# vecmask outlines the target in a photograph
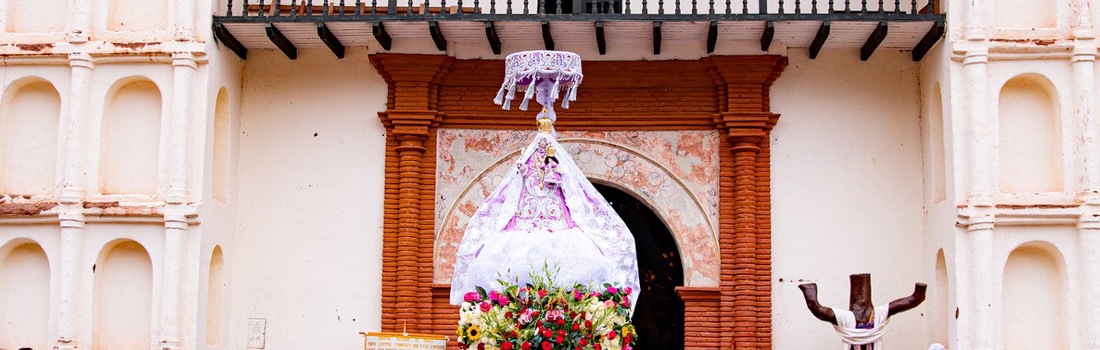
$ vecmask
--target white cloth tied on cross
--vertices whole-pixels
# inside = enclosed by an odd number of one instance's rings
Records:
[[[832,308],[837,322],[833,327],[842,340],[843,346],[842,350],[852,350],[854,345],[860,345],[873,344],[873,350],[883,350],[881,342],[881,338],[885,333],[889,318],[889,306],[885,305],[874,307],[873,324],[870,328],[857,328],[858,323],[853,313],[849,310],[837,308]]]

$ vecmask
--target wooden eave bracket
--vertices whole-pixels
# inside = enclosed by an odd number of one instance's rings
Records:
[[[662,34],[662,22],[656,20],[653,24],[653,55],[660,55],[661,50]]]
[[[595,21],[595,31],[596,39],[598,50],[600,55],[606,55],[606,42],[604,30],[604,25],[602,21]]]
[[[318,34],[320,38],[333,53],[337,58],[343,59],[345,54],[345,48],[335,35],[328,28],[326,24],[322,22],[317,24]]]
[[[213,32],[216,39],[232,51],[239,57],[242,59],[247,59],[247,54],[248,50],[234,37],[222,23],[213,23]]]
[[[544,42],[544,46],[546,50],[554,50],[555,43],[554,42],[551,31],[551,27],[549,21],[542,21],[541,23],[543,40]]]
[[[386,30],[383,22],[372,22],[372,32],[375,39],[380,43],[381,47],[385,50],[390,50],[392,46],[392,39]]]
[[[291,41],[285,37],[273,23],[267,23],[265,26],[265,30],[268,37],[289,59],[294,60],[297,58],[297,50]]]
[[[945,29],[945,23],[942,21],[936,21],[932,27],[913,50],[912,55],[913,61],[920,61],[942,37]]]
[[[814,59],[818,56],[830,33],[831,23],[827,20],[823,21],[810,47],[809,52],[809,58]]]
[[[774,38],[775,29],[773,21],[767,21],[762,35],[760,40],[761,46],[761,51],[767,51],[769,50]]]
[[[709,25],[708,31],[707,42],[707,54],[713,53],[716,47],[716,43],[718,34],[718,21],[711,21]],[[711,11],[713,12],[713,8]]]
[[[446,51],[447,46],[447,42],[439,26],[438,21],[428,21],[429,31],[432,38],[438,50],[442,51]]]
[[[871,34],[861,49],[861,61],[867,61],[887,36],[888,34],[888,23],[885,21],[878,22],[876,29]]]
[[[494,54],[499,55],[501,54],[501,43],[500,39],[495,30],[494,21],[485,21],[485,29],[486,37]]]

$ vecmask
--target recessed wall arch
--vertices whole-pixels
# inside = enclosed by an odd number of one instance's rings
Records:
[[[129,350],[147,349],[154,346],[152,335],[153,268],[149,253],[140,243],[127,239],[119,239],[106,243],[97,258],[94,271],[92,349]]]
[[[665,165],[637,149],[614,141],[583,137],[563,137],[558,140],[574,158],[586,176],[598,182],[618,188],[634,195],[653,210],[669,228],[681,253],[685,285],[696,287],[709,287],[717,285],[719,278],[719,254],[715,227],[703,201],[682,179]],[[434,278],[437,283],[449,282],[453,268],[453,256],[461,241],[466,221],[473,213],[484,197],[477,192],[491,191],[500,181],[503,174],[521,153],[518,149],[502,155],[484,169],[466,185],[449,207],[441,208],[442,224],[436,234],[434,254]]]
[[[1006,259],[1002,279],[1002,348],[1007,350],[1040,349],[1066,349],[1069,344],[1067,329],[1068,324],[1067,293],[1068,282],[1064,258],[1058,248],[1048,242],[1032,241],[1020,245],[1013,249]]]
[[[9,349],[25,348],[46,349],[50,344],[49,334],[51,289],[51,270],[49,258],[39,243],[30,239],[21,238],[12,240],[0,246],[0,348]]]
[[[58,142],[61,114],[61,97],[54,85],[46,79],[32,76],[18,79],[7,86],[0,102],[0,169],[10,169],[17,170],[0,172],[0,193],[30,195],[50,195],[55,191],[57,179],[58,157]]]
[[[998,145],[999,187],[1002,194],[1021,194],[1061,192],[1065,189],[1063,152],[1062,145],[1062,124],[1058,92],[1053,83],[1043,75],[1034,73],[1026,73],[1014,77],[1006,81],[999,91],[998,100]]]
[[[119,79],[107,92],[103,109],[100,133],[99,158],[99,194],[129,194],[152,195],[158,193],[163,109],[163,99],[160,88],[149,78],[136,76]]]
[[[221,86],[215,98],[213,125],[213,152],[212,157],[213,165],[211,191],[213,199],[225,204],[228,196],[231,168],[231,146],[235,121],[231,112],[231,108],[227,89]]]
[[[213,347],[221,346],[224,315],[225,289],[225,271],[224,254],[221,246],[215,246],[210,255],[208,277],[207,300],[206,327],[206,345]]]

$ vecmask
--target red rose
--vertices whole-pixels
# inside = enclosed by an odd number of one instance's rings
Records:
[[[516,331],[512,331],[511,333],[511,337],[514,338],[518,338],[518,333]]]
[[[632,342],[632,337],[628,335],[625,335],[623,339],[623,344],[630,344],[631,340]]]
[[[539,298],[544,298],[547,294],[548,293],[544,290],[539,290],[538,293]]]
[[[595,348],[595,350],[601,350],[602,348],[600,344],[594,344]]]
[[[608,339],[614,340],[616,336],[616,332],[614,331],[610,331],[607,335]]]
[[[541,348],[544,350],[549,350],[552,348],[552,344],[551,343],[547,341],[543,341],[541,345]]]
[[[556,343],[562,343],[564,341],[564,337],[559,335],[559,336],[556,337],[555,340]]]
[[[467,345],[464,343],[459,343],[459,348],[464,350],[465,349],[467,348]]]
[[[581,340],[580,338],[579,344],[582,346],[587,346],[588,342],[586,339],[582,338]]]
[[[592,326],[592,322],[590,321],[585,321],[585,327],[587,328],[591,328]]]
[[[552,336],[553,334],[553,332],[551,330],[547,329],[543,329],[542,332],[542,336],[548,338]]]
[[[509,319],[513,318],[513,313],[509,311],[505,313],[505,318],[509,318]]]
[[[563,330],[558,330],[557,333],[558,336],[563,336],[567,333]]]
[[[479,343],[477,347],[478,350],[485,350],[485,344],[483,343]]]
[[[575,319],[577,315],[575,312],[571,312],[569,316],[571,319]]]
[[[511,342],[506,342],[502,344],[501,345],[501,349],[504,350],[511,350],[513,346]]]
[[[564,319],[558,319],[556,323],[559,326],[564,326],[565,323]]]
[[[524,350],[529,350],[531,346],[532,345],[528,342],[526,341],[521,344],[521,349]]]
[[[571,328],[572,328],[573,331],[578,331],[580,327],[580,324],[578,323],[574,323]]]

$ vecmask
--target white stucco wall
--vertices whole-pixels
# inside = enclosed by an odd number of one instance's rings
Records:
[[[240,166],[240,185],[239,228],[233,238],[234,251],[226,256],[232,287],[228,297],[233,309],[228,320],[232,336],[226,339],[226,348],[244,348],[248,318],[267,318],[267,349],[356,348],[363,346],[358,332],[380,330],[382,219],[385,131],[376,113],[385,109],[386,85],[370,65],[365,50],[350,50],[342,61],[326,50],[300,51],[297,61],[289,61],[280,51],[252,51],[244,70],[241,113]]]
[[[855,51],[825,51],[815,60],[808,60],[804,52],[791,51],[790,64],[772,88],[772,111],[783,115],[772,133],[773,271],[773,348],[778,349],[831,349],[840,346],[831,326],[814,318],[807,309],[798,285],[805,282],[817,282],[822,305],[847,309],[849,289],[849,273],[872,273],[874,304],[881,305],[913,293],[914,282],[924,282],[924,254],[917,248],[923,245],[923,191],[918,70],[907,53],[879,51],[873,60],[862,63]],[[913,344],[925,344],[924,306],[894,317],[884,345],[893,348],[913,348]],[[836,108],[819,108],[826,104]]]

